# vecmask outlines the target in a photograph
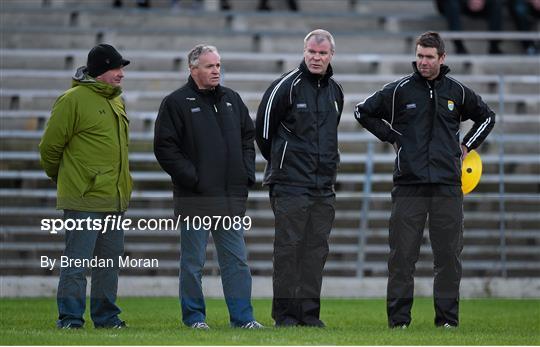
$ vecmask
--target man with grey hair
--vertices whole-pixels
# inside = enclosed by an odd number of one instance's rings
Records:
[[[229,310],[231,326],[250,329],[263,327],[254,319],[251,298],[252,279],[248,265],[242,223],[228,223],[244,216],[249,187],[255,183],[254,125],[247,108],[237,92],[220,85],[220,57],[216,47],[207,45],[197,45],[189,52],[188,57],[190,75],[186,84],[169,95],[162,102],[155,125],[154,152],[161,167],[171,176],[174,189],[174,203],[175,215],[181,219],[180,297],[183,323],[195,329],[208,329],[201,279],[206,255],[206,244],[211,230],[217,253],[225,299]],[[212,221],[211,226],[207,223],[201,225],[200,220]]]
[[[344,97],[341,86],[331,77],[333,73],[330,63],[335,51],[334,39],[327,30],[318,29],[309,33],[304,40],[304,59],[299,67],[283,75],[272,83],[264,95],[258,110],[256,124],[256,139],[262,154],[267,161],[263,184],[269,186],[271,204],[275,217],[275,230],[273,274],[273,302],[272,313],[276,326],[302,326],[325,327],[320,319],[320,296],[323,270],[329,250],[328,241],[334,218],[335,191],[334,186],[339,159],[337,137],[337,129],[343,108]]]

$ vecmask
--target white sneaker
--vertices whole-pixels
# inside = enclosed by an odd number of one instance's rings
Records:
[[[197,323],[193,323],[190,327],[194,329],[199,329],[206,330],[210,329],[210,328],[207,323],[203,322],[195,322]]]
[[[263,329],[264,327],[263,325],[256,321],[253,321],[246,323],[243,325],[239,326],[239,328],[246,329]]]

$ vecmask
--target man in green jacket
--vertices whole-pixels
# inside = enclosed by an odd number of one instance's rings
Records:
[[[57,296],[59,315],[57,326],[61,328],[79,328],[83,326],[86,297],[86,270],[91,267],[91,317],[96,328],[122,328],[127,325],[117,316],[121,311],[115,304],[117,292],[119,265],[119,257],[123,255],[124,230],[110,230],[113,218],[119,218],[127,208],[132,188],[132,180],[129,172],[128,151],[128,120],[121,97],[121,82],[124,76],[123,69],[130,62],[123,59],[114,47],[106,44],[99,44],[88,53],[87,65],[79,68],[73,78],[72,87],[61,95],[56,101],[39,146],[42,166],[48,175],[57,185],[57,209],[64,209],[64,220],[74,220],[77,226],[75,230],[66,230],[65,240],[66,246],[60,264],[60,277]]]

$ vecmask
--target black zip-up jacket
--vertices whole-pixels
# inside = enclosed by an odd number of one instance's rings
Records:
[[[170,94],[162,101],[155,124],[154,153],[161,167],[171,176],[174,188],[175,214],[185,216],[241,215],[245,213],[248,189],[255,181],[254,125],[247,108],[237,92],[219,85],[213,91],[199,90],[191,76],[186,84]]]
[[[330,64],[324,76],[311,74],[303,61],[299,67],[283,75],[271,84],[265,93],[258,109],[256,123],[256,140],[263,156],[268,161],[263,184],[268,185],[275,183],[321,189],[331,188],[335,181],[339,159],[337,137],[337,129],[343,108],[343,92],[341,87],[332,77],[332,69]]]
[[[474,91],[447,75],[450,70],[446,65],[442,65],[439,76],[431,82],[421,76],[413,62],[414,73],[384,86],[382,90],[378,91],[356,106],[355,117],[364,127],[382,141],[386,141],[395,145],[397,152],[393,177],[395,184],[425,184],[430,183],[452,185],[461,185],[461,162],[462,152],[460,144],[460,123],[471,119],[474,124],[461,143],[469,150],[475,149],[482,143],[495,124],[495,114]]]

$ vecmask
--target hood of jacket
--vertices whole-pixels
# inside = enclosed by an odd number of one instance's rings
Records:
[[[77,69],[72,79],[72,87],[81,86],[87,87],[95,92],[100,95],[108,99],[113,99],[118,96],[122,93],[122,87],[113,86],[109,84],[95,80],[94,78],[88,75],[86,66],[82,66]]]
[[[440,80],[441,79],[452,70],[446,65],[442,64],[440,67],[440,71],[438,76],[434,79],[436,80]],[[424,79],[425,79],[420,73],[418,69],[416,61],[413,61],[412,64],[413,70],[417,78]]]
[[[194,80],[191,75],[188,78],[187,86],[193,90],[198,94],[210,104],[218,103],[221,98],[225,95],[225,92],[219,84],[214,88],[210,89],[200,89]]]
[[[316,84],[319,82],[323,85],[327,85],[330,78],[333,74],[333,70],[331,64],[328,65],[326,73],[324,75],[314,74],[310,72],[304,60],[300,64],[299,68],[302,73],[308,76],[308,78],[312,83]]]

